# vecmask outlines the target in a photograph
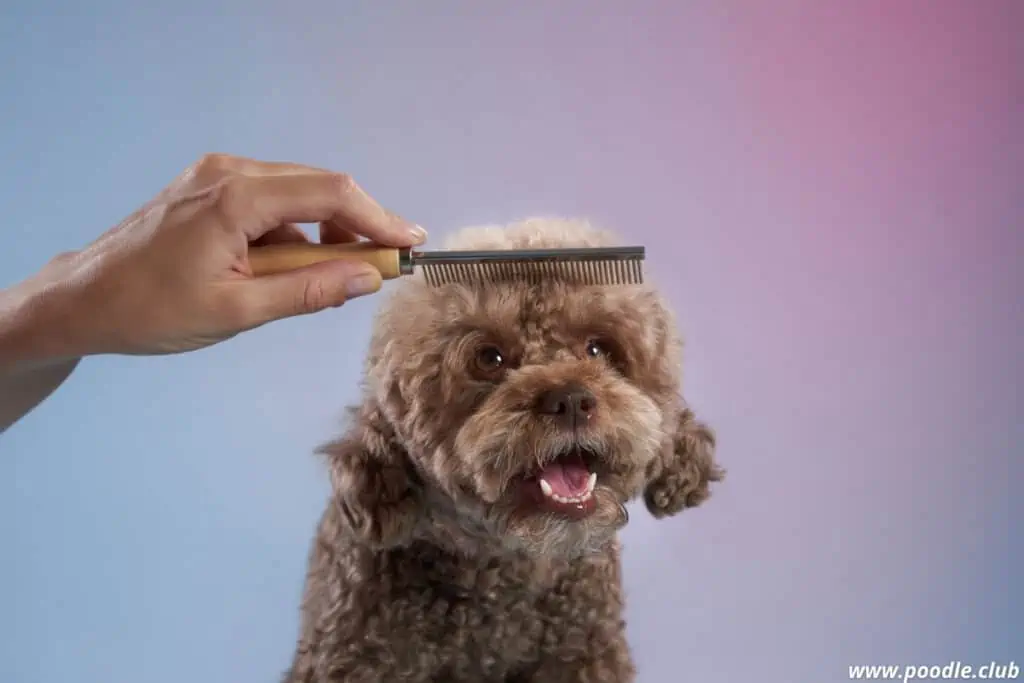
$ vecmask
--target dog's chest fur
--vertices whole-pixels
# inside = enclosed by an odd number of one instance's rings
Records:
[[[289,681],[349,680],[354,681],[400,680],[493,683],[531,681],[538,670],[587,657],[587,653],[621,638],[622,626],[617,546],[611,544],[600,554],[544,565],[524,557],[510,556],[485,560],[455,557],[431,545],[419,544],[386,551],[374,551],[364,546],[328,547],[318,543],[311,567],[319,574],[310,584],[305,605],[319,613],[305,628],[298,658]]]

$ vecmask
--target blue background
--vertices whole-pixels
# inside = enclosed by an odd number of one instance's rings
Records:
[[[585,216],[649,247],[650,268],[677,309],[687,340],[685,392],[700,415],[717,427],[730,476],[704,508],[658,523],[637,507],[625,536],[630,631],[642,681],[839,681],[855,664],[974,664],[1024,658],[1021,504],[1024,203],[1024,4],[1010,0],[951,1],[603,2],[180,2],[163,5],[103,1],[10,3],[0,15],[0,204],[4,208],[0,285],[14,284],[59,251],[80,247],[135,208],[206,151],[327,166],[353,174],[379,201],[432,230],[434,244],[455,227],[546,214]],[[342,407],[353,400],[372,313],[379,301],[370,298],[318,316],[277,323],[208,350],[172,358],[88,358],[64,388],[0,439],[0,682],[275,681],[290,661],[308,544],[327,493],[327,479],[311,451],[338,431]]]

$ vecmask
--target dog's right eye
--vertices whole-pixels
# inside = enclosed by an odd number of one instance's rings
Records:
[[[504,368],[506,360],[500,349],[494,346],[486,346],[479,348],[476,354],[475,362],[477,370],[487,375],[493,375]]]

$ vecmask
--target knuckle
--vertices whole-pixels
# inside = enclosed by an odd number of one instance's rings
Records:
[[[312,279],[304,282],[295,306],[297,312],[301,314],[318,312],[324,309],[328,306],[328,296],[322,283],[317,279]]]
[[[244,176],[229,176],[219,181],[213,189],[214,205],[221,214],[227,218],[236,221],[242,218],[252,209],[251,184],[250,180]]]
[[[214,182],[225,175],[231,172],[233,165],[233,156],[222,153],[206,153],[191,168],[191,175],[201,182]]]
[[[336,172],[329,175],[334,188],[339,196],[345,196],[357,191],[358,186],[353,177],[346,173],[340,172]]]
[[[230,169],[232,157],[228,154],[212,152],[204,154],[195,165],[197,169],[211,172],[226,171]]]

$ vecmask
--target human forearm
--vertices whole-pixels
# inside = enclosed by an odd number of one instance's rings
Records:
[[[79,360],[75,359],[19,372],[0,375],[0,433],[2,433],[43,401],[59,387],[73,371]]]
[[[71,373],[79,361],[69,334],[68,316],[61,301],[66,298],[60,288],[42,287],[37,276],[0,292],[0,434],[48,397]]]

